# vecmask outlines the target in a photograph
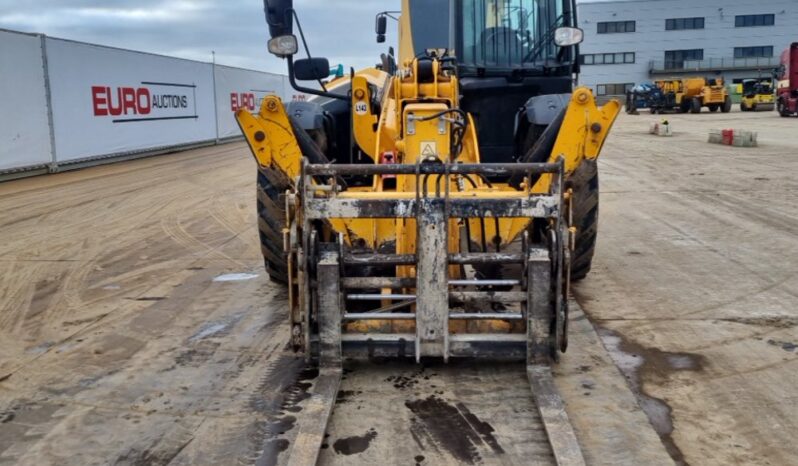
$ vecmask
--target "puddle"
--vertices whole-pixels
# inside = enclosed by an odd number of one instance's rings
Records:
[[[44,342],[34,347],[30,348],[25,351],[27,355],[28,354],[39,355],[44,353],[50,349],[54,344],[53,342]]]
[[[197,332],[196,332],[187,340],[190,342],[194,342],[213,336],[225,333],[242,319],[244,315],[242,312],[228,317],[214,321],[204,323]]]
[[[64,343],[57,347],[55,351],[56,353],[60,353],[68,351],[77,346],[78,342],[66,342],[68,343]]]
[[[189,341],[194,341],[208,337],[216,334],[221,332],[229,327],[229,323],[218,323],[206,327],[202,329],[190,338]]]
[[[231,273],[217,276],[212,280],[215,282],[225,282],[244,281],[253,279],[258,277],[258,274],[246,273]]]
[[[675,463],[680,466],[690,465],[685,459],[683,454],[672,438],[672,434],[674,430],[671,407],[661,399],[651,396],[645,392],[644,380],[666,380],[674,371],[702,371],[705,360],[703,356],[689,353],[671,353],[652,348],[647,348],[624,339],[620,334],[604,328],[597,327],[598,333],[605,347],[616,365],[626,378],[641,407]]]

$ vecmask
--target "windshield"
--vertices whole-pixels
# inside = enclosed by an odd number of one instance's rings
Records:
[[[553,44],[553,29],[560,26],[572,24],[570,7],[564,12],[563,5],[570,5],[569,0],[463,0],[456,3],[459,9],[458,16],[460,20],[457,53],[459,64],[476,68],[492,68],[507,69],[532,68],[557,59],[558,48]]]
[[[413,49],[416,57],[424,55],[426,49],[450,48],[449,25],[449,15],[450,9],[449,0],[409,0],[410,12],[410,22],[412,30]]]

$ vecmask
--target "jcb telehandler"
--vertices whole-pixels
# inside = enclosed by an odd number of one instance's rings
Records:
[[[286,60],[290,82],[296,90],[319,97],[310,101],[285,105],[276,97],[265,98],[257,115],[241,110],[236,116],[258,164],[258,210],[262,247],[269,276],[288,285],[293,347],[319,362],[323,373],[315,396],[330,403],[320,410],[321,434],[337,390],[342,358],[351,355],[438,358],[469,356],[526,358],[529,377],[556,456],[582,458],[562,407],[554,396],[548,366],[567,345],[569,283],[588,274],[596,241],[598,214],[598,178],[596,160],[620,108],[614,100],[599,109],[589,88],[573,87],[582,32],[576,25],[574,0],[403,0],[398,20],[399,55],[383,54],[381,64],[324,85],[330,67],[326,58],[294,58],[300,46],[292,28],[298,18],[290,0],[265,0],[270,52]],[[394,12],[377,15],[378,42],[385,40],[387,20]],[[299,433],[304,443],[320,441],[318,426]],[[318,82],[316,87],[300,85],[298,81]]]

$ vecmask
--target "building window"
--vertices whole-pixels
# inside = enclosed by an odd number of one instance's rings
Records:
[[[704,29],[704,17],[696,17],[694,18],[682,18],[666,19],[666,30],[676,30],[699,29]]]
[[[631,64],[635,63],[635,52],[623,52],[621,53],[591,54],[585,54],[581,55],[581,64],[585,65],[618,64]]]
[[[616,21],[612,22],[597,22],[597,34],[616,33],[628,33],[635,32],[636,28],[636,24],[635,21]]]
[[[753,46],[751,47],[734,47],[734,58],[742,58],[765,57],[773,57],[773,46]]]
[[[693,49],[689,50],[679,50],[665,51],[665,69],[680,69],[684,67],[684,61],[689,60],[703,60],[703,49]]]
[[[735,17],[735,27],[743,27],[766,26],[773,26],[775,21],[775,14],[761,14],[759,15],[740,15]]]
[[[596,87],[596,92],[598,96],[615,95],[624,95],[634,87],[634,83],[621,83],[619,84],[598,84]]]

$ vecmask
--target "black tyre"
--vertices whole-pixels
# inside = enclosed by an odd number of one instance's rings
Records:
[[[709,105],[708,108],[710,112],[715,112],[719,109],[719,105],[715,104],[711,105]]]
[[[777,101],[777,110],[780,116],[783,117],[787,117],[791,116],[791,115],[786,106],[782,100]]]
[[[730,97],[727,96],[724,101],[723,106],[722,104],[721,111],[724,113],[728,113],[731,111],[732,103]]]
[[[575,249],[572,254],[571,267],[571,280],[576,281],[584,278],[591,269],[597,237],[599,206],[599,186],[598,169],[596,161],[583,161],[567,182],[573,190],[573,219],[574,225],[577,229],[575,241]]]
[[[272,281],[287,284],[288,278],[287,256],[283,248],[283,230],[286,226],[285,207],[283,195],[290,186],[289,180],[278,171],[270,168],[258,167],[257,182],[257,208],[260,242],[266,270]],[[299,146],[303,155],[313,163],[327,163],[328,160],[317,143],[320,138],[314,138],[301,128],[293,118],[289,117]]]
[[[701,112],[702,102],[698,99],[693,99],[690,103],[690,112],[692,113],[696,113],[696,114]]]
[[[740,102],[740,110],[744,112],[748,111],[749,109],[744,100]]]
[[[286,284],[288,280],[288,275],[286,255],[283,249],[283,235],[282,231],[285,226],[285,216],[284,203],[282,195],[289,186],[287,181],[279,173],[272,169],[259,167],[257,177],[257,204],[258,222],[261,251],[263,255],[266,271],[272,280],[276,282]]]

